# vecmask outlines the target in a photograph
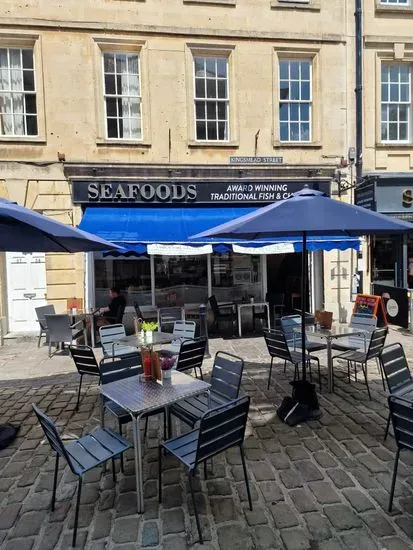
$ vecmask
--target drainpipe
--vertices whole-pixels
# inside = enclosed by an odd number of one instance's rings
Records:
[[[362,0],[355,0],[355,33],[356,59],[356,85],[355,89],[356,101],[356,158],[355,162],[356,168],[356,184],[360,183],[362,179],[363,167],[362,151],[363,145],[363,102],[362,98],[363,84],[363,46],[362,23]]]

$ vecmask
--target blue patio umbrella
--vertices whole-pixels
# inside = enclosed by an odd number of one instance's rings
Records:
[[[101,238],[74,227],[69,226],[5,199],[0,199],[0,250],[14,252],[69,252],[96,251],[118,249],[119,247]]]
[[[193,236],[193,238],[220,237],[243,239],[248,241],[282,236],[301,236],[303,244],[302,267],[302,357],[303,381],[306,377],[305,357],[306,353],[305,342],[305,305],[304,298],[306,294],[307,276],[308,265],[306,260],[307,246],[307,236],[313,236],[332,235],[337,236],[356,236],[413,232],[412,224],[350,204],[329,198],[325,193],[305,187],[288,198],[266,206],[246,215]]]

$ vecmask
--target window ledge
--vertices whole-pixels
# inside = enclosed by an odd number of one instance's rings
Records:
[[[270,5],[271,9],[300,9],[312,11],[321,11],[321,5],[320,0],[311,0],[307,3],[295,2],[293,0],[289,2],[277,0],[272,0]]]
[[[215,5],[230,6],[235,7],[236,5],[236,0],[183,0],[184,5],[185,4],[194,4]]]
[[[38,144],[42,145],[47,143],[45,138],[43,137],[36,136],[32,137],[26,136],[7,136],[1,135],[0,138],[0,142],[10,143],[23,144],[34,144],[38,145]]]
[[[151,142],[142,140],[116,140],[104,139],[100,138],[95,141],[97,146],[120,147],[138,147],[147,148],[151,147]]]
[[[381,13],[379,12],[384,13],[388,12],[393,13],[401,13],[406,14],[404,13],[412,14],[413,12],[413,6],[411,5],[383,5],[379,3],[376,3],[375,11]]]
[[[282,149],[283,148],[307,148],[318,149],[322,148],[322,144],[319,142],[285,142],[275,141],[273,145],[274,148]]]
[[[376,148],[383,149],[413,149],[413,143],[389,143],[377,142],[375,146]]]
[[[227,142],[219,141],[203,141],[189,140],[187,145],[191,148],[238,148],[240,143],[232,141]]]

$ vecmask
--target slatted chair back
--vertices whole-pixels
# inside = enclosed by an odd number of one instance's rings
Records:
[[[70,345],[69,348],[70,354],[74,362],[79,374],[100,375],[100,370],[95,356],[92,348],[88,346]]]
[[[395,436],[396,443],[399,449],[406,449],[413,450],[413,404],[411,401],[392,395],[391,394],[388,398],[389,409]]]
[[[114,348],[113,344],[126,336],[124,324],[116,324],[103,326],[99,328],[99,333],[102,347],[105,355],[112,356],[114,352]]]
[[[169,326],[174,325],[175,322],[183,319],[183,307],[166,307],[164,308],[158,308],[158,324],[161,331],[166,327],[164,326]]]
[[[243,396],[207,412],[202,417],[200,421],[198,440],[194,468],[196,468],[198,463],[202,462],[230,448],[243,443],[244,439],[250,401],[249,396]]]
[[[221,314],[217,300],[215,295],[211,295],[208,299],[208,301],[211,307],[211,309],[213,313],[214,318],[217,319]]]
[[[201,369],[205,353],[206,347],[207,342],[205,338],[200,339],[192,341],[185,341],[181,343],[180,349],[178,357],[176,364],[176,370],[180,371],[184,371],[192,369],[195,369],[195,373],[197,368]]]
[[[192,339],[195,337],[196,325],[195,321],[175,320],[173,327],[173,335],[183,339]]]
[[[390,394],[391,394],[401,389],[405,386],[413,383],[413,381],[402,344],[398,343],[383,347],[380,357],[380,362],[384,372]]]
[[[289,345],[293,345],[297,341],[301,346],[301,339],[300,332],[297,332],[297,328],[301,330],[301,315],[290,315],[281,317],[280,321],[282,330],[284,333],[286,341]]]
[[[71,342],[73,339],[73,335],[71,325],[71,321],[70,317],[66,314],[51,314],[53,315],[46,314],[45,319],[48,331],[49,337],[49,342]]]
[[[52,305],[45,305],[47,306],[43,306],[35,308],[36,315],[40,326],[43,330],[47,330],[47,327],[45,319],[45,315],[53,315],[57,312],[55,312],[55,307]]]
[[[101,375],[100,379],[102,385],[119,380],[120,380],[141,374],[143,371],[141,364],[141,358],[139,353],[116,357],[104,358],[101,363],[100,368]]]
[[[264,337],[267,347],[269,353],[271,357],[277,358],[282,360],[290,362],[292,361],[291,354],[286,337],[284,331],[280,330],[273,330],[269,331],[264,331]]]
[[[144,317],[139,305],[139,304],[136,300],[133,305],[136,315],[137,319],[141,319],[143,322],[145,319],[145,317]]]
[[[65,448],[58,431],[55,425],[51,419],[42,411],[34,404],[31,405],[35,413],[47,439],[51,447],[58,455],[66,460],[69,466],[73,473],[77,475],[77,471],[76,464],[72,460]]]
[[[232,400],[238,397],[242,376],[244,365],[244,360],[241,358],[226,352],[218,351],[215,356],[210,382],[212,392],[219,395],[227,400]]]
[[[381,353],[384,346],[388,331],[388,327],[383,327],[381,328],[375,329],[372,333],[366,357],[366,361],[375,358],[379,357]]]

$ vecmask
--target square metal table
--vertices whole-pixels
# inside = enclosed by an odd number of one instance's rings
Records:
[[[142,447],[139,429],[139,420],[143,414],[157,409],[166,408],[180,400],[204,393],[209,393],[210,384],[174,370],[170,380],[142,382],[139,376],[135,376],[100,386],[100,411],[102,428],[104,424],[104,406],[105,398],[110,400],[122,407],[130,414],[132,420],[135,460],[136,485],[137,493],[137,507],[138,513],[144,513],[143,484]]]
[[[367,329],[354,328],[346,324],[338,323],[332,325],[331,329],[319,328],[313,325],[306,325],[306,333],[313,335],[321,339],[325,339],[327,348],[327,363],[328,385],[328,392],[333,393],[333,371],[332,346],[333,340],[352,336],[367,337],[368,334],[371,334],[371,330]],[[301,329],[298,328],[293,331],[301,333]]]
[[[242,335],[241,316],[241,312],[242,308],[266,307],[267,311],[267,315],[268,329],[270,328],[270,312],[269,303],[267,302],[249,302],[245,303],[241,303],[237,304],[238,322],[238,333],[240,338]]]

